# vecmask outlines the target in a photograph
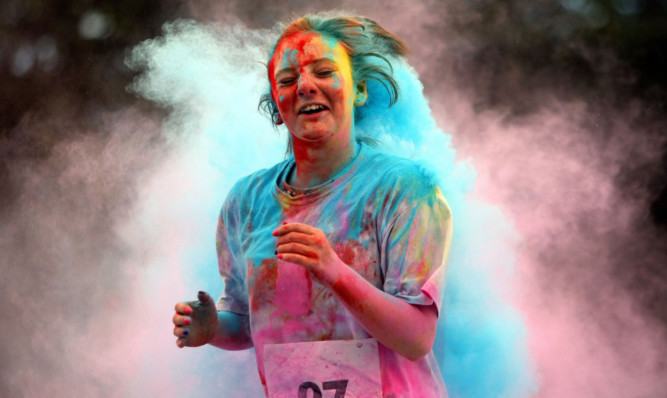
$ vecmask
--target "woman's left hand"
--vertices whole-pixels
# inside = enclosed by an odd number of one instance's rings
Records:
[[[277,257],[285,261],[303,266],[311,272],[321,282],[328,285],[332,283],[336,280],[340,266],[344,265],[333,249],[328,239],[322,230],[304,224],[296,223],[284,223],[272,233],[277,237]]]

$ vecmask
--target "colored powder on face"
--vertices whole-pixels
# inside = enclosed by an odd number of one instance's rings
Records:
[[[269,122],[256,112],[256,105],[264,87],[265,71],[248,69],[258,59],[264,59],[266,50],[246,38],[258,36],[257,32],[229,29],[220,36],[204,25],[177,23],[165,27],[165,37],[141,44],[132,53],[131,64],[145,70],[132,86],[136,93],[175,110],[165,122],[166,134],[174,138],[174,156],[166,161],[161,179],[170,180],[174,169],[187,175],[190,189],[170,191],[170,205],[153,199],[159,192],[148,186],[141,197],[152,206],[146,225],[166,223],[174,214],[184,214],[177,223],[182,241],[176,248],[177,256],[188,267],[181,282],[193,291],[204,288],[216,294],[221,288],[215,277],[215,251],[206,238],[214,230],[220,205],[231,185],[242,176],[277,163],[284,152],[284,139],[273,131]],[[504,293],[512,283],[511,272],[515,265],[515,250],[520,238],[500,211],[495,206],[470,199],[476,175],[471,163],[457,159],[450,136],[436,126],[416,72],[403,62],[394,62],[395,76],[400,85],[400,101],[388,109],[388,95],[380,83],[368,81],[368,102],[358,109],[357,131],[380,140],[379,150],[413,159],[435,175],[451,207],[454,220],[454,233],[439,331],[434,349],[452,396],[478,397],[501,396],[524,397],[534,392],[536,384],[529,357],[524,322]],[[216,351],[215,358],[203,356],[196,363],[162,353],[162,348],[149,344],[144,348],[145,358],[163,358],[161,368],[145,367],[161,375],[172,372],[169,364],[178,363],[178,374],[193,374],[202,379],[211,378],[219,385],[225,385],[230,395],[247,395],[246,387],[238,383],[239,373],[219,364],[227,357],[238,354]],[[153,231],[158,240],[174,240],[167,234],[169,229]],[[295,60],[296,51],[285,51],[282,62]],[[162,279],[157,273],[151,281],[160,292]],[[243,369],[252,369],[255,360],[249,355]],[[142,386],[143,395],[154,395],[151,386]],[[239,47],[239,35],[245,35],[244,48]],[[200,394],[215,394],[204,387]],[[183,186],[183,181],[173,181],[172,185]],[[239,85],[249,89],[239,91]]]
[[[292,55],[291,50],[288,48],[283,51],[283,54],[281,58],[281,61],[276,60],[275,65],[274,64],[275,68],[274,74],[275,73],[280,70],[286,68],[288,68],[293,65],[292,59]]]
[[[339,44],[337,40],[333,38],[326,35],[325,34],[322,38],[323,43],[330,48],[334,48],[335,47]],[[330,53],[325,53],[325,56],[329,56],[331,57],[334,56]]]
[[[291,66],[295,66],[298,65],[298,60],[299,50],[294,49],[291,52],[289,60]]]
[[[333,76],[334,82],[332,85],[332,87],[337,88],[341,87],[340,86],[340,81],[337,76]]]
[[[280,102],[284,102],[283,101],[285,97],[284,95],[281,95],[279,99]]]

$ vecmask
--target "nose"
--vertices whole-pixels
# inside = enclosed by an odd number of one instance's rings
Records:
[[[310,95],[315,94],[317,90],[317,87],[310,76],[306,73],[302,73],[299,77],[298,84],[297,88],[299,96]]]

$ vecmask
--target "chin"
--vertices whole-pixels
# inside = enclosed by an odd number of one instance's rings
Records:
[[[302,135],[301,140],[307,142],[315,143],[323,140],[327,137],[327,133],[319,134],[312,133],[314,134],[308,134]]]
[[[308,132],[303,132],[299,134],[292,134],[294,138],[305,142],[314,143],[319,142],[324,140],[332,135],[329,131],[310,131]]]

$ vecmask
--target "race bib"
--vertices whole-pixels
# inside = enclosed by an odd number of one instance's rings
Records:
[[[264,349],[264,368],[269,398],[327,398],[382,397],[382,389],[379,363],[378,342],[374,339],[340,340],[266,345]]]

